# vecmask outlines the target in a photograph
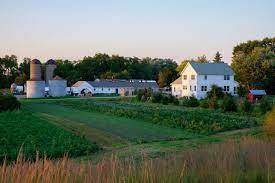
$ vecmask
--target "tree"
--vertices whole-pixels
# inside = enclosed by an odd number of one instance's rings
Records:
[[[181,73],[184,68],[187,64],[189,60],[183,60],[180,65],[176,68],[176,70],[178,73],[179,75]]]
[[[268,48],[265,48],[255,47],[251,53],[247,54],[241,51],[237,52],[233,57],[233,60],[231,66],[235,73],[235,77],[236,81],[237,81],[244,85],[249,89],[259,88],[264,89],[266,85],[270,85],[267,82],[272,78],[270,78],[272,74],[272,63],[274,58],[275,60],[275,53],[273,52]]]
[[[10,86],[14,81],[14,80],[18,74],[18,68],[17,57],[15,55],[11,55],[11,56],[6,55],[5,57],[1,58],[0,59],[0,73],[1,71],[0,78],[0,88],[9,88]]]
[[[204,62],[202,63],[208,62],[206,55],[201,55],[203,56],[199,56],[197,59],[197,60],[194,61],[200,62]]]
[[[170,86],[168,85],[172,82],[171,78],[173,73],[172,72],[169,68],[165,67],[162,71],[160,71],[158,79],[158,83],[161,88],[166,86]]]
[[[221,63],[222,61],[222,56],[218,50],[217,53],[215,55],[213,62],[216,63]]]
[[[25,91],[24,84],[26,83],[27,79],[27,75],[24,73],[20,75],[15,78],[15,83],[19,85],[22,85],[23,87],[23,91]]]

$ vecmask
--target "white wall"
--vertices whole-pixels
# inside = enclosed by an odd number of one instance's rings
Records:
[[[188,97],[193,95],[194,96],[196,97],[197,95],[197,88],[198,90],[197,83],[197,74],[196,72],[190,64],[191,63],[188,63],[185,68],[181,74],[182,82],[182,97],[184,96],[188,96]],[[195,75],[195,79],[193,80],[191,79],[191,75]],[[184,75],[187,75],[187,80],[184,80]],[[183,86],[187,86],[187,89],[185,90],[183,90]],[[195,85],[196,87],[196,92],[194,89]],[[190,87],[191,85],[191,89],[190,91]]]
[[[217,85],[223,89],[225,85],[226,86],[229,86],[229,93],[233,95],[237,95],[235,94],[234,93],[234,87],[238,87],[238,83],[234,80],[234,76],[232,75],[230,76],[230,80],[224,80],[224,75],[207,75],[207,80],[205,80],[205,75],[198,75],[191,65],[188,63],[185,68],[182,72],[181,74],[182,84],[172,84],[172,95],[180,97],[188,96],[188,97],[193,95],[197,98],[201,99],[206,97],[207,92],[211,90],[211,86],[213,85]],[[201,91],[201,86],[207,86],[207,91]],[[195,75],[195,79],[193,80],[191,79],[191,75]],[[184,75],[187,75],[187,79],[185,81],[183,78]],[[187,89],[183,90],[183,86],[187,86]],[[196,92],[194,89],[195,85],[196,87]],[[174,88],[176,88],[176,91],[174,91]],[[190,85],[191,87],[192,90],[190,90]]]
[[[171,85],[172,89],[172,95],[178,97],[182,97],[182,85],[180,84],[173,84]]]
[[[227,93],[232,93],[230,94],[234,95],[234,87],[238,87],[237,82],[234,81],[234,76],[232,75],[230,76],[230,80],[224,80],[224,75],[207,75],[207,80],[204,79],[204,76],[206,75],[198,75],[197,98],[204,98],[206,97],[206,93],[211,90],[211,86],[214,85],[216,85],[222,88],[223,90],[224,86],[229,86],[229,92]],[[207,86],[207,91],[206,91],[201,91],[201,86]]]

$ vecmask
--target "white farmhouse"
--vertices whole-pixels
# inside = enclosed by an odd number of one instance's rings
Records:
[[[211,90],[212,85],[216,85],[222,88],[225,93],[229,93],[236,96],[236,92],[238,84],[234,79],[234,73],[228,64],[224,63],[203,63],[191,61],[187,63],[187,64],[181,73],[181,76],[171,84],[172,91],[172,95],[179,97],[188,97],[193,96],[199,99],[205,98],[207,93],[207,92]]]
[[[94,81],[79,81],[74,84],[71,88],[74,95],[85,94],[92,94],[90,95],[99,94],[118,94],[122,96],[132,96],[136,90],[145,89],[150,89],[155,92],[159,90],[159,87],[155,80],[139,80],[135,79],[131,80],[100,80],[98,79]]]

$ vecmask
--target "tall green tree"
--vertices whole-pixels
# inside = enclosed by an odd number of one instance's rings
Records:
[[[222,56],[220,52],[218,51],[217,51],[214,58],[213,62],[216,63],[221,63],[222,61]]]
[[[239,51],[234,54],[231,66],[235,73],[235,79],[239,82],[244,85],[249,89],[267,89],[271,85],[270,81],[275,76],[272,76],[272,64],[275,60],[275,52],[273,52],[270,48],[256,47],[249,53],[241,51]]]
[[[197,57],[197,59],[195,61],[204,63],[209,62],[207,59],[206,55],[204,55]]]

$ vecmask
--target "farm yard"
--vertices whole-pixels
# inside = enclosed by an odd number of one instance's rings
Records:
[[[107,97],[96,97],[92,98],[58,98],[21,100],[21,109],[14,112],[0,112],[0,134],[1,144],[0,159],[3,164],[0,168],[0,172],[7,172],[0,175],[0,181],[25,182],[34,181],[67,182],[119,182],[126,180],[133,182],[142,180],[146,182],[173,182],[177,180],[189,182],[206,180],[208,182],[231,181],[235,182],[252,181],[271,182],[274,178],[274,153],[273,148],[275,139],[266,139],[263,127],[265,116],[252,113],[242,114],[235,112],[226,113],[217,110],[170,105],[165,105],[147,102],[137,102],[135,98]],[[21,175],[22,180],[18,180],[10,173],[13,171],[23,172],[27,171],[25,175]],[[271,126],[274,115],[274,110],[267,117]],[[217,166],[221,167],[215,176],[211,170]],[[175,167],[170,171],[165,171],[167,166]],[[256,157],[258,163],[248,163]],[[42,176],[44,171],[49,172],[47,177]],[[225,161],[223,157],[226,157],[229,161]],[[9,164],[16,160],[16,164]]]
[[[114,154],[120,157],[140,157],[145,154],[150,157],[170,156],[183,150],[214,142],[220,142],[230,138],[244,134],[257,132],[262,123],[262,117],[250,115],[240,115],[236,113],[222,113],[211,109],[195,108],[188,108],[180,106],[166,105],[136,102],[134,98],[104,97],[99,98],[81,98],[39,99],[27,100],[21,99],[21,110],[13,113],[5,112],[0,114],[1,134],[0,132],[1,146],[1,162],[6,158],[9,160],[15,160],[20,150],[29,159],[34,159],[37,152],[41,156],[45,155],[49,158],[63,157],[66,153],[69,157],[81,157],[77,159],[88,159],[96,161],[107,156]]]

